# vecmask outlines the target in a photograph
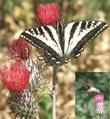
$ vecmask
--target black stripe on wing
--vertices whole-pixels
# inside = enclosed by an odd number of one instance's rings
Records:
[[[85,21],[83,21],[81,25],[81,29],[85,29],[86,27],[87,22]]]
[[[57,42],[56,42],[50,29],[46,26],[44,26],[44,28],[48,33],[52,40],[57,44]]]
[[[75,22],[77,23],[74,23],[71,29],[70,33],[69,44],[71,40],[71,39],[74,35],[76,29],[79,24],[79,22]]]
[[[56,27],[59,39],[59,42],[63,53],[64,55],[64,28],[63,23],[62,25],[59,21],[59,24],[58,22]]]
[[[84,45],[95,38],[102,32],[109,27],[108,26],[106,23],[102,22],[102,23],[92,30],[85,35],[78,43],[72,51],[71,54],[72,57],[76,58],[80,56],[80,53],[84,50],[83,47]],[[90,27],[90,25],[92,21],[90,21],[90,24],[89,22],[87,27]]]
[[[31,30],[25,30],[31,33],[29,33],[25,32],[25,31],[21,33],[20,37],[22,37],[23,38],[34,46],[38,48],[42,48],[45,52],[46,50],[45,54],[46,52],[45,56],[47,56],[48,54],[49,60],[52,60],[52,63],[55,64],[55,63],[60,64],[61,62],[61,58],[60,57],[52,48],[45,44],[45,42],[42,42],[42,40],[34,36],[33,36],[32,32],[29,31]],[[32,28],[33,30],[36,34],[37,36],[37,34],[44,35],[45,38],[45,34],[43,34],[43,32],[41,28],[39,27],[37,32],[36,28]]]

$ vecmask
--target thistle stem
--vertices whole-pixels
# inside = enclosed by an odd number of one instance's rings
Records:
[[[101,115],[98,115],[98,119],[101,119]]]
[[[52,95],[53,93],[52,102],[52,119],[57,119],[56,112],[56,86],[55,88],[56,84],[56,74],[57,66],[55,64],[53,67],[53,74],[52,87]]]

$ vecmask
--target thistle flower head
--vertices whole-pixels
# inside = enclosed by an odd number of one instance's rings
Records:
[[[27,42],[22,38],[20,38],[14,41],[10,44],[9,48],[11,52],[12,58],[20,58],[24,60],[30,57],[31,53],[31,48]]]
[[[38,21],[41,25],[53,25],[60,21],[61,18],[60,17],[58,4],[56,3],[50,3],[46,4],[39,4],[36,9],[36,17]]]
[[[96,114],[101,115],[105,113],[104,99],[104,95],[102,94],[97,94],[97,95],[93,97],[95,98],[93,98],[95,102],[95,112]]]
[[[27,86],[29,82],[29,78],[30,74],[26,67],[21,60],[16,60],[15,63],[11,64],[11,65],[10,67],[6,66],[3,66],[2,70],[1,71],[2,80],[4,85],[5,86],[10,90],[20,92],[18,91],[23,91]]]
[[[38,116],[38,111],[37,107],[38,109],[37,100],[35,97],[34,93],[29,90],[30,89],[25,89],[23,92],[19,93],[14,92],[10,92],[10,96],[9,96],[7,101],[9,105],[11,112],[15,117],[16,119],[16,117],[20,117],[20,119],[24,118],[27,119],[39,119]]]

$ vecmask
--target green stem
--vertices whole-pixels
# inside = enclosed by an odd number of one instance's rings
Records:
[[[98,119],[101,119],[101,115],[98,115]]]
[[[52,90],[53,97],[52,100],[53,98],[52,102],[53,100],[52,105],[52,119],[57,119],[56,112],[56,76],[57,66],[55,64],[53,67],[53,75],[52,86]]]

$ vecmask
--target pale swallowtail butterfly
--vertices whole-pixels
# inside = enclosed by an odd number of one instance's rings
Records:
[[[28,29],[21,33],[20,37],[22,37],[25,39],[29,42],[36,47],[39,47],[43,49],[44,51],[44,56],[45,56],[47,61],[49,61],[51,65],[57,64],[61,64],[65,63],[68,59],[73,58],[77,58],[84,49],[83,48],[86,43],[92,40],[96,37],[109,26],[104,22],[98,21],[79,21],[77,22],[72,22],[66,25],[61,25],[63,24],[59,23],[55,26],[51,26],[49,25],[45,26],[41,26]]]

